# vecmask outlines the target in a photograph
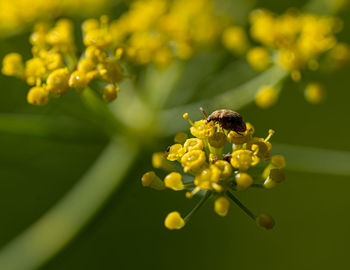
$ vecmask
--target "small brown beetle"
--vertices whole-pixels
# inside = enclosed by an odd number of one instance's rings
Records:
[[[206,113],[203,108],[200,108],[206,118],[208,124],[210,121],[214,121],[214,122],[219,124],[221,128],[234,131],[239,134],[242,134],[239,132],[245,132],[246,130],[246,125],[241,115],[234,111],[226,109],[217,110],[215,111],[207,117]]]

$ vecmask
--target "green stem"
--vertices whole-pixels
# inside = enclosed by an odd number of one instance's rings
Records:
[[[212,193],[213,192],[207,191],[206,191],[205,195],[204,195],[194,208],[188,213],[184,219],[185,222],[187,223],[194,214],[199,210],[201,206],[205,203]]]
[[[76,185],[57,204],[42,217],[25,231],[0,250],[0,269],[13,270],[27,270],[36,269],[45,263],[69,243],[72,239],[93,216],[105,202],[115,189],[120,186],[125,175],[135,158],[137,153],[137,149],[135,145],[124,139],[119,138],[113,140],[107,147],[95,163]]]
[[[255,221],[257,216],[254,214],[244,205],[229,191],[227,191],[226,194],[229,198],[237,204],[245,213]]]

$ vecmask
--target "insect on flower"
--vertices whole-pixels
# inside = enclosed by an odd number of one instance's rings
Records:
[[[276,155],[271,157],[272,145],[269,141],[275,132],[270,129],[266,138],[254,136],[254,127],[250,122],[245,123],[238,113],[228,110],[222,110],[214,111],[208,118],[206,112],[201,108],[205,118],[194,122],[190,118],[188,113],[183,113],[183,118],[187,120],[190,125],[190,132],[193,137],[189,138],[183,134],[177,134],[174,139],[175,144],[169,146],[164,153],[155,152],[152,158],[152,165],[157,171],[146,172],[141,179],[142,185],[158,190],[170,189],[174,191],[185,191],[186,198],[201,197],[196,206],[183,218],[179,212],[175,211],[168,214],[164,222],[165,227],[171,230],[177,230],[182,228],[205,202],[210,198],[214,199],[214,211],[221,216],[227,215],[231,200],[260,226],[266,229],[272,229],[274,225],[273,219],[267,214],[256,215],[240,202],[235,194],[251,188],[260,188],[269,189],[274,187],[285,180],[285,175],[282,170],[285,166],[284,156]],[[257,165],[262,164],[265,168],[261,171]],[[184,138],[179,141],[179,137]],[[225,147],[228,143],[230,147]]]
[[[226,109],[217,110],[215,111],[207,117],[205,110],[201,107],[200,110],[202,111],[206,118],[206,123],[213,121],[219,124],[221,128],[232,131],[234,131],[239,134],[246,131],[246,125],[243,119],[240,114],[234,111]]]

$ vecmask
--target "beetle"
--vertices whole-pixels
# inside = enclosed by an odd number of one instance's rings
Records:
[[[206,118],[206,123],[210,123],[208,122],[213,121],[216,123],[218,123],[221,128],[228,130],[234,131],[239,134],[242,135],[240,132],[245,132],[246,130],[246,125],[243,119],[240,114],[234,111],[226,109],[217,110],[215,111],[207,117],[207,115],[203,108],[201,106],[200,110],[202,111]]]

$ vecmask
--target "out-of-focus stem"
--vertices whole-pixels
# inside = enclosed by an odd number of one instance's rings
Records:
[[[121,184],[125,175],[136,156],[138,148],[127,140],[122,138],[117,138],[112,140],[94,164],[76,185],[50,210],[45,215],[32,225],[25,231],[0,250],[0,269],[13,270],[27,270],[36,269],[45,263],[63,248],[81,229],[93,216],[109,197]]]

